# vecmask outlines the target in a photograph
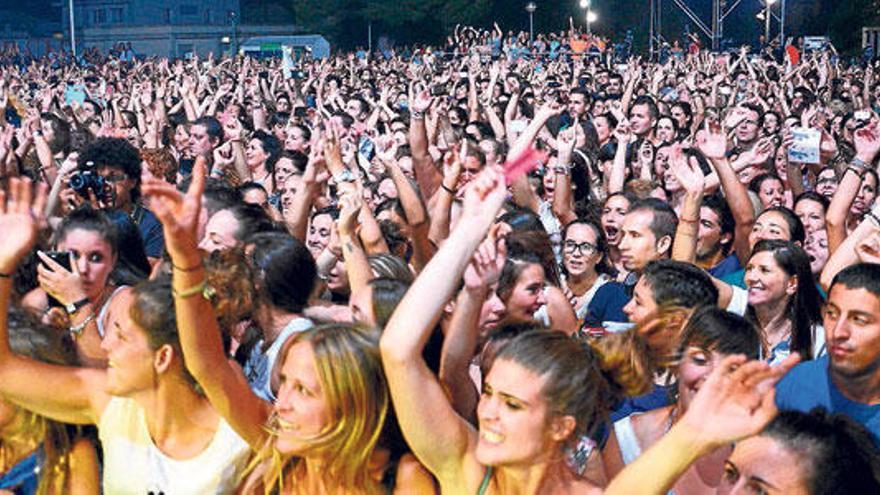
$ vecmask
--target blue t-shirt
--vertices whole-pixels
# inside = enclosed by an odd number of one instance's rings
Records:
[[[672,396],[672,392],[677,386],[676,382],[669,385],[662,385],[654,384],[652,391],[639,396],[626,398],[612,410],[611,419],[612,423],[636,413],[641,413],[668,406],[673,403]]]
[[[722,279],[727,275],[741,270],[741,266],[735,253],[731,253],[714,266],[707,270],[709,274],[716,278]]]
[[[822,407],[830,413],[842,413],[866,427],[873,435],[875,444],[880,446],[880,405],[869,405],[849,400],[835,386],[828,371],[829,357],[825,355],[817,359],[799,364],[786,375],[776,386],[776,405],[781,410],[793,410],[808,412],[816,407]]]
[[[143,244],[146,255],[153,258],[161,258],[164,248],[164,236],[161,223],[153,213],[137,204],[131,218],[137,225]]]
[[[630,298],[626,291],[625,285],[618,282],[608,282],[597,289],[596,293],[588,306],[587,312],[584,323],[584,328],[596,328],[602,326],[604,322],[629,322],[628,318],[623,311],[623,307],[627,304]]]
[[[738,287],[745,289],[746,285],[744,281],[745,271],[744,267],[737,270],[719,278],[724,282],[730,285]]]

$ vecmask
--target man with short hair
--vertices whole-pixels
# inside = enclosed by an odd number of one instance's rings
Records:
[[[190,152],[193,157],[204,156],[210,161],[213,159],[213,150],[223,142],[223,128],[219,121],[215,118],[210,116],[204,116],[193,121],[190,127],[190,135],[189,140]]]
[[[709,275],[701,269],[689,263],[671,260],[657,260],[649,263],[636,284],[633,297],[624,309],[632,323],[639,325],[638,330],[653,354],[665,360],[673,353],[681,331],[694,311],[707,306],[714,306],[718,301],[718,290]],[[624,400],[612,413],[612,422],[634,413],[646,411],[669,405],[671,393],[677,385],[670,382],[670,376],[656,376],[653,390],[646,394]],[[667,311],[660,325],[645,325],[665,310],[673,309],[681,311]]]
[[[618,246],[621,254],[621,261],[624,267],[631,272],[639,274],[650,261],[669,257],[678,222],[677,215],[667,202],[654,198],[648,198],[634,202],[623,220],[621,228],[622,234],[621,240]]]
[[[659,116],[659,110],[656,104],[652,98],[648,96],[640,96],[634,102],[629,113],[629,118],[631,129],[640,143],[647,139],[653,143],[654,139],[654,127]]]
[[[749,149],[756,143],[760,136],[760,131],[763,125],[763,114],[760,108],[751,104],[744,104],[740,107],[743,109],[744,117],[737,124],[734,128],[734,134],[736,141],[736,148],[740,153],[745,150]],[[735,151],[733,153],[740,154]]]
[[[670,257],[678,220],[674,211],[666,202],[653,198],[635,201],[624,218],[621,227],[622,237],[618,246],[621,254],[621,260],[625,268],[631,272],[623,283],[609,282],[599,288],[588,307],[585,323],[586,328],[604,327],[613,331],[631,326],[614,324],[633,321],[625,309],[629,304],[640,275],[650,262]]]
[[[570,118],[570,122],[577,120],[583,121],[587,115],[587,111],[590,105],[590,100],[587,89],[576,87],[571,90],[569,97],[568,111]]]
[[[827,355],[797,365],[776,385],[776,403],[780,410],[797,410],[807,412],[816,407],[823,407],[831,413],[842,413],[865,426],[874,436],[875,444],[880,444],[880,264],[861,263],[847,267],[838,273],[832,281],[823,313]]]
[[[695,260],[696,265],[708,271],[710,275],[719,278],[739,270],[740,265],[736,255],[731,253],[733,245],[735,225],[735,220],[725,199],[716,194],[704,197],[701,204]]]

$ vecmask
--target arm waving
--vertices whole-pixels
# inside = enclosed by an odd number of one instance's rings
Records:
[[[253,394],[244,377],[227,359],[224,352],[220,330],[210,302],[192,289],[204,284],[206,275],[199,250],[196,233],[207,169],[204,157],[198,157],[193,174],[194,178],[185,196],[180,194],[174,186],[158,180],[144,182],[143,193],[153,197],[154,212],[162,223],[168,251],[174,267],[173,278],[174,299],[178,330],[187,368],[203,388],[210,402],[235,430],[255,450],[261,447],[268,433],[263,427],[270,414],[270,405]]]
[[[709,376],[684,416],[666,435],[614,478],[605,491],[605,495],[637,493],[646,494],[665,494],[683,472],[700,456],[720,446],[758,433],[774,418],[777,412],[774,402],[774,384],[797,363],[798,357],[793,355],[777,367],[772,367],[761,361],[746,362],[745,356],[728,356]]]
[[[44,183],[39,186],[34,198],[31,180],[11,178],[8,192],[0,191],[0,230],[9,237],[0,244],[0,392],[6,398],[19,405],[36,413],[58,421],[81,424],[96,424],[110,397],[104,393],[106,372],[102,370],[63,367],[48,364],[14,354],[10,348],[8,336],[9,306],[12,289],[12,275],[21,259],[33,248],[37,238],[39,220],[45,208],[47,192]]]
[[[421,356],[422,349],[444,306],[454,293],[460,278],[472,256],[488,231],[506,196],[505,181],[497,169],[487,169],[469,186],[465,196],[462,217],[449,239],[426,266],[395,311],[385,329],[380,344],[381,353],[393,401],[404,436],[421,462],[443,482],[456,482],[462,473],[463,459],[476,439],[476,434],[464,420],[455,413],[437,379],[431,372]]]

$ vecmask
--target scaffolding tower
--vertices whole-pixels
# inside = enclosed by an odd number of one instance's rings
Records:
[[[719,51],[723,36],[724,20],[741,4],[743,0],[712,0],[711,20],[709,24],[690,8],[687,0],[669,0],[691,20],[703,34],[710,39],[710,44],[713,51]],[[662,14],[663,0],[649,0],[650,4],[649,37],[649,51],[652,59],[656,59],[665,40],[662,33]],[[780,7],[778,15],[772,11],[772,2],[769,8],[765,4],[766,0],[758,0],[759,4],[770,12],[771,17],[776,19],[779,25],[779,46],[785,46],[785,14],[786,0],[779,0]]]

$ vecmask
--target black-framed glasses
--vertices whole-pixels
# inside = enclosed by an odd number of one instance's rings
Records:
[[[589,242],[584,242],[580,243],[570,240],[566,240],[563,244],[563,248],[567,251],[573,253],[576,251],[580,252],[583,255],[587,255],[592,252],[597,250],[597,246]]]

